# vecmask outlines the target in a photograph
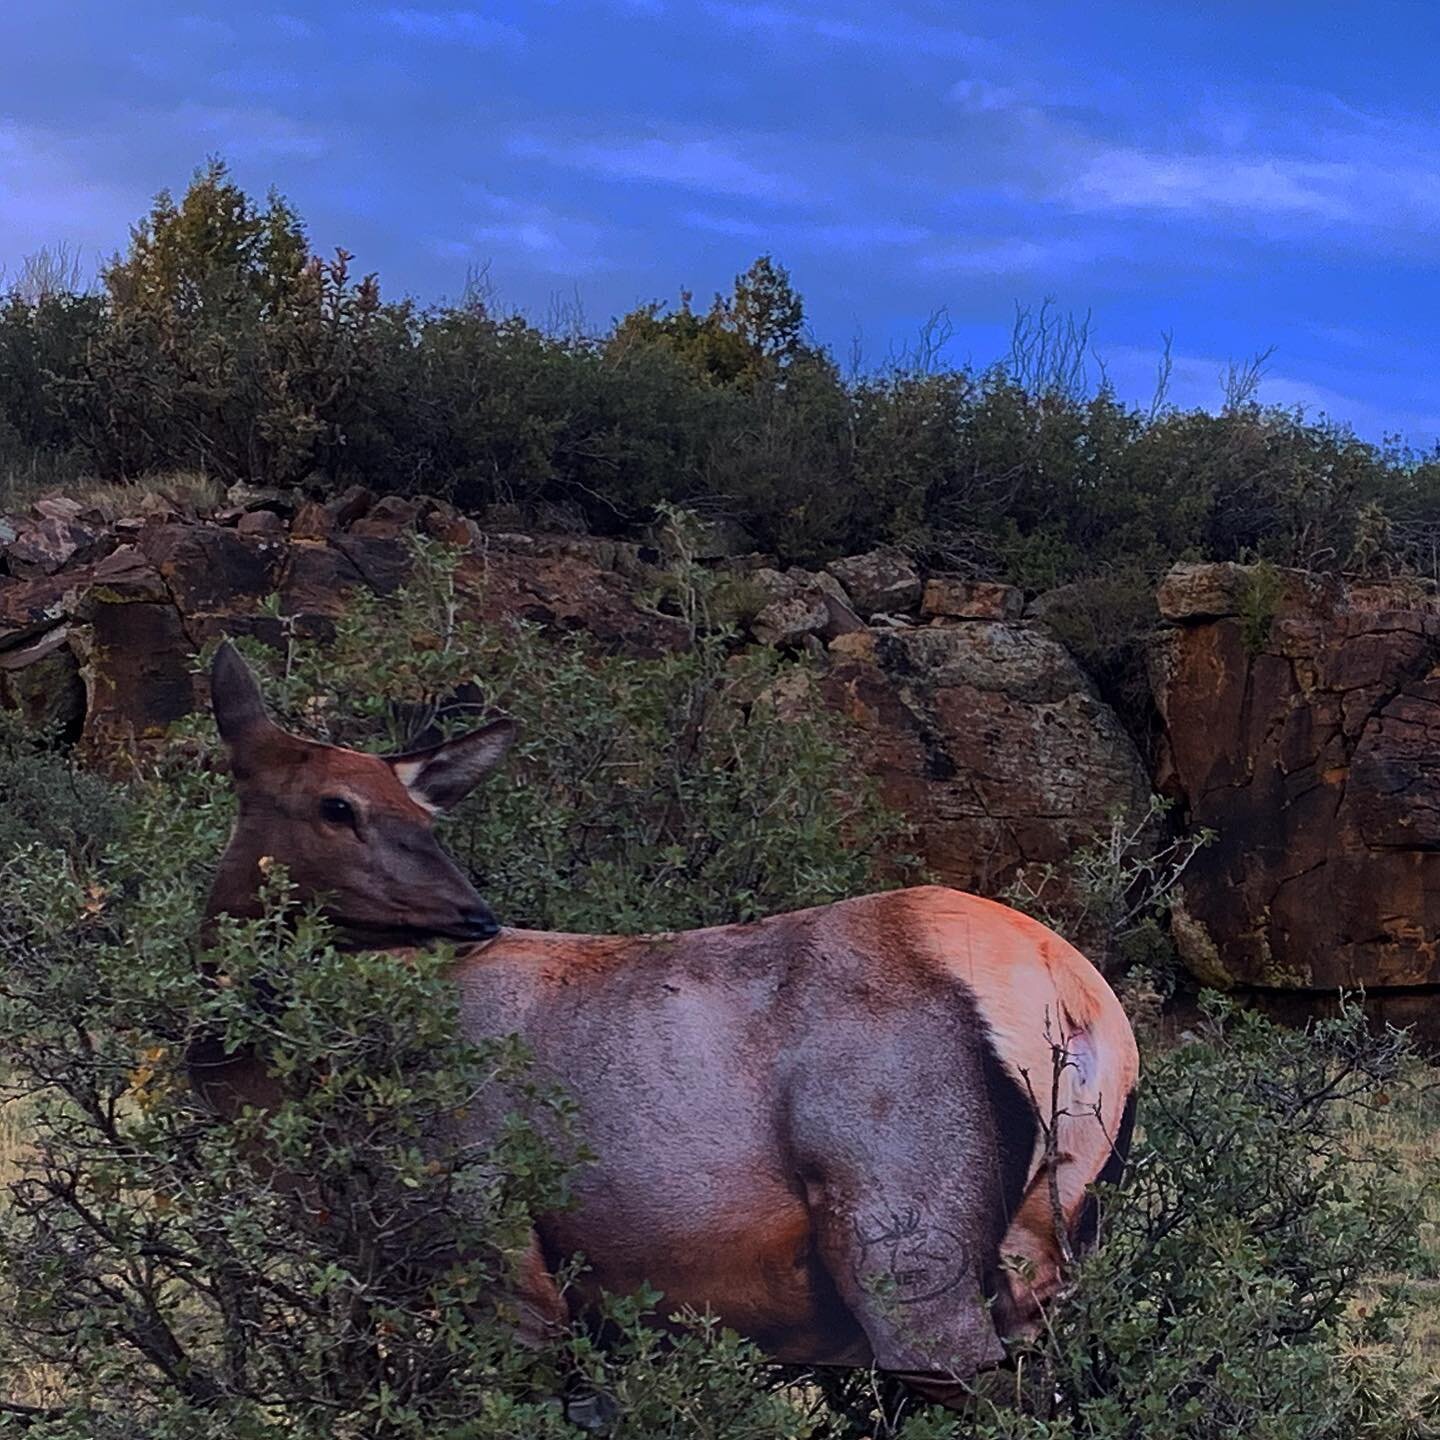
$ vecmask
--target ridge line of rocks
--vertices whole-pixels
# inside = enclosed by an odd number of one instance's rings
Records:
[[[1143,808],[1153,787],[1181,801],[1184,820],[1221,834],[1190,866],[1172,929],[1188,967],[1209,983],[1311,992],[1355,984],[1415,1000],[1440,983],[1440,586],[1415,577],[1363,582],[1268,566],[1176,565],[1159,586],[1148,676],[1163,728],[1153,774],[1148,774],[1119,720],[1045,622],[1047,596],[1029,606],[1016,588],[921,573],[899,551],[879,549],[813,570],[781,566],[714,526],[693,553],[717,578],[716,597],[756,642],[822,658],[822,695],[858,729],[862,765],[916,827],[919,854],[941,880],[993,895],[1027,864],[1063,864],[1105,828],[1110,810]],[[584,631],[609,650],[655,656],[688,644],[688,627],[653,604],[665,559],[658,545],[561,533],[525,534],[503,513],[477,521],[441,501],[346,492],[327,502],[236,490],[208,516],[153,495],[129,516],[55,496],[0,520],[0,704],[68,730],[95,754],[144,741],[204,700],[190,668],[194,651],[220,632],[281,642],[284,625],[324,639],[360,589],[389,593],[406,580],[411,531],[445,540],[464,552],[458,577],[472,619],[527,618],[557,633]]]
[[[471,619],[522,617],[558,633],[582,629],[607,649],[652,656],[689,644],[688,627],[655,607],[665,560],[658,545],[563,534],[529,535],[505,528],[503,515],[481,524],[440,501],[376,496],[353,489],[327,503],[232,490],[231,504],[204,518],[160,499],[135,517],[108,518],[73,501],[47,501],[9,520],[0,585],[0,703],[24,709],[34,723],[67,727],[95,757],[145,742],[205,700],[191,667],[195,650],[222,631],[282,643],[284,627],[324,639],[361,587],[387,594],[405,581],[411,530],[445,539],[463,551],[456,579]],[[1058,862],[1094,834],[1110,807],[1144,805],[1149,785],[1133,744],[1073,657],[1043,627],[1022,620],[1023,595],[1012,587],[921,574],[896,550],[877,550],[814,570],[779,567],[771,556],[735,551],[734,538],[702,534],[693,555],[714,574],[714,600],[755,642],[823,657],[822,694],[857,727],[864,768],[916,826],[919,849],[931,871],[962,888],[995,894],[1025,864]]]

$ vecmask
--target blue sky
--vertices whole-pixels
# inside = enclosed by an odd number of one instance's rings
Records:
[[[591,326],[688,286],[703,301],[767,249],[792,270],[818,339],[871,365],[912,341],[928,314],[944,306],[953,329],[948,358],[984,363],[1004,354],[1013,307],[1053,297],[1061,310],[1092,311],[1095,347],[1123,395],[1149,399],[1162,332],[1173,333],[1174,400],[1214,405],[1224,364],[1274,345],[1261,397],[1346,419],[1370,439],[1393,430],[1428,448],[1440,435],[1440,5],[1429,3],[971,3],[941,0],[499,0],[484,5],[280,0],[276,7],[135,0],[11,0],[0,9],[0,264],[62,239],[95,258],[117,248],[158,187],[180,188],[208,153],[222,153],[248,189],[277,185],[306,216],[317,249],[343,244],[388,290],[430,300],[458,294],[470,267],[486,265],[501,298],[540,319],[579,306]]]

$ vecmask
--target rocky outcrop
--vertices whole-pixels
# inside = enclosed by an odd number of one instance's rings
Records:
[[[1068,652],[1041,630],[1012,622],[981,621],[911,629],[869,630],[833,642],[834,664],[824,683],[828,696],[861,730],[866,771],[878,778],[883,795],[916,823],[922,856],[940,879],[962,888],[993,896],[1026,864],[1062,861],[1076,846],[1092,841],[1113,810],[1143,814],[1149,795],[1148,781],[1134,744]]]
[[[63,542],[37,566],[33,534],[50,521],[85,526],[86,515],[68,510],[11,517],[0,535],[0,703],[79,737],[100,759],[153,737],[194,708],[202,690],[192,667],[203,645],[218,634],[247,634],[279,645],[286,630],[325,639],[362,589],[388,595],[406,580],[411,532],[434,536],[461,548],[457,585],[463,613],[478,619],[524,618],[556,634],[582,630],[608,649],[651,656],[688,644],[688,628],[657,608],[659,550],[609,539],[488,529],[439,501],[348,492],[326,502],[238,489],[211,515],[184,514],[169,502]],[[933,577],[928,589],[903,554],[882,549],[816,570],[778,568],[764,556],[717,553],[712,561],[752,641],[819,658],[830,703],[859,723],[865,767],[879,778],[883,795],[916,821],[922,859],[937,878],[992,895],[1026,862],[1059,860],[1102,828],[1112,807],[1144,807],[1148,785],[1132,745],[1064,648],[1019,620],[1020,592],[952,577]],[[749,537],[720,534],[709,549],[731,552]]]
[[[167,505],[131,522],[97,520],[82,544],[71,534],[51,545],[58,524],[78,526],[89,518],[69,501],[44,500],[23,516],[8,517],[0,539],[0,705],[21,711],[38,725],[76,736],[99,758],[154,736],[195,707],[199,694],[193,659],[207,641],[220,634],[248,634],[279,645],[286,630],[326,639],[358,589],[387,595],[405,582],[411,562],[408,532],[435,534],[465,548],[456,579],[463,613],[472,618],[519,617],[560,632],[583,630],[607,647],[650,656],[685,644],[689,633],[681,623],[639,603],[644,577],[655,572],[639,546],[568,536],[488,535],[441,501],[376,497],[355,489],[324,505],[259,494],[232,494],[233,504],[211,516],[182,515]]]
[[[1304,990],[1363,985],[1369,990],[1440,985],[1440,596],[1421,582],[1349,587],[1291,570],[1220,565],[1176,567],[1160,590],[1160,609],[1170,624],[1155,638],[1151,656],[1152,689],[1166,730],[1158,783],[1183,801],[1191,823],[1215,829],[1218,843],[1198,854],[1188,870],[1174,932],[1191,970],[1210,983]]]

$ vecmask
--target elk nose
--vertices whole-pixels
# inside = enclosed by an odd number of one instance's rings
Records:
[[[498,933],[501,927],[489,907],[481,906],[462,913],[462,925],[466,932],[466,938],[477,940],[491,939]]]

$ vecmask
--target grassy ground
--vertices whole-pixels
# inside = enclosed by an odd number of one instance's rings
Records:
[[[117,516],[142,513],[147,503],[162,499],[179,509],[217,507],[224,503],[225,487],[213,478],[194,472],[177,472],[129,483],[115,483],[92,479],[67,478],[60,484],[54,475],[17,469],[0,470],[0,511],[20,511],[42,496],[60,494],[84,505],[110,511]]]
[[[1400,1297],[1406,1308],[1406,1324],[1393,1360],[1413,1382],[1410,1388],[1417,1401],[1426,1393],[1433,1393],[1440,1373],[1440,1182],[1440,1071],[1417,1065],[1391,1105],[1380,1111],[1356,1108],[1350,1116],[1351,1140],[1358,1147],[1368,1143],[1375,1147],[1381,1161],[1415,1190],[1417,1211],[1417,1236],[1421,1249],[1421,1261],[1411,1275],[1376,1275],[1370,1278],[1356,1303],[1372,1304],[1385,1295]]]

